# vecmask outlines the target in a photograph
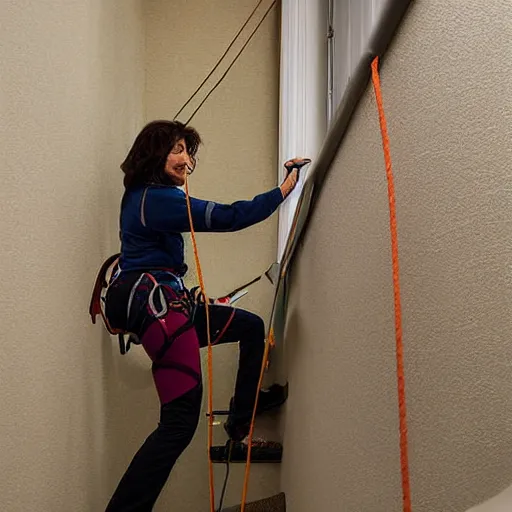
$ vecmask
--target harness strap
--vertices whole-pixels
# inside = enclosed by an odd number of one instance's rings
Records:
[[[118,337],[120,352],[123,355],[125,355],[127,351],[128,350],[127,345],[125,342],[124,335],[123,333],[119,333],[118,336]]]
[[[167,362],[164,364],[160,364],[155,362],[152,369],[167,368],[175,369],[184,373],[192,377],[199,382],[203,381],[202,380],[201,374],[200,374],[194,370],[187,366],[177,362]]]
[[[190,329],[194,327],[196,309],[197,303],[204,303],[204,296],[199,287],[192,289],[190,294],[185,288],[185,297],[180,301],[176,301],[166,302],[165,307],[161,312],[156,311],[153,298],[156,291],[160,291],[165,287],[158,283],[151,274],[145,273],[155,285],[151,293],[151,304],[153,312],[155,315],[154,320],[159,322],[165,334],[165,340],[162,346],[157,353],[156,361],[162,359],[177,338]],[[113,328],[110,324],[104,312],[101,304],[102,298],[102,291],[108,287],[107,276],[108,269],[119,262],[120,253],[116,253],[105,260],[98,272],[92,294],[89,308],[89,312],[93,324],[96,324],[96,318],[98,314],[102,317],[104,324],[111,335],[117,335],[121,355],[126,354],[130,347],[131,339],[125,342],[125,336],[131,332],[121,329]],[[165,321],[160,317],[168,311],[168,308],[175,309],[189,314],[187,321],[169,336],[165,327]],[[225,333],[234,317],[235,310],[233,310],[227,322],[213,343],[218,343]]]
[[[98,273],[96,279],[91,298],[89,309],[89,313],[93,324],[95,324],[97,315],[100,314],[109,333],[114,335],[117,334],[124,334],[125,332],[121,330],[112,328],[109,323],[105,315],[101,306],[101,293],[108,285],[106,278],[107,270],[113,265],[118,263],[120,255],[120,252],[107,258],[100,268]]]
[[[194,320],[192,316],[170,336],[167,333],[164,326],[161,324],[166,336],[165,340],[162,346],[157,353],[156,358],[157,361],[161,359],[171,347],[175,340],[181,335],[190,329],[194,327]]]
[[[223,337],[231,323],[235,315],[236,311],[234,307],[229,318],[222,330],[218,335],[214,341],[213,340],[212,344],[216,344],[220,342],[221,338]]]
[[[125,339],[125,335],[131,335],[129,331],[122,329],[113,328],[110,324],[102,308],[102,293],[104,289],[108,287],[107,276],[108,269],[119,262],[120,253],[117,253],[107,258],[101,266],[98,272],[91,297],[89,308],[89,312],[93,324],[96,324],[97,315],[101,315],[104,324],[108,331],[112,335],[117,335],[121,354],[124,355],[129,349],[132,341],[131,337],[126,344]],[[191,305],[190,297],[185,300],[179,301],[173,301],[165,305],[165,313],[168,308],[180,310],[183,312],[189,312],[194,309]],[[167,339],[159,354],[158,358],[161,358],[170,347],[174,339],[191,327],[193,327],[190,320],[168,339]],[[155,291],[160,291],[161,287],[150,273],[145,273],[155,285],[151,295],[152,300]],[[159,314],[156,314],[154,319],[159,320]]]

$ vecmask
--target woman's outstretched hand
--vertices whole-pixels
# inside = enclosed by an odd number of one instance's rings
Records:
[[[284,198],[286,198],[295,187],[297,182],[298,174],[298,170],[294,169],[292,172],[291,171],[283,182],[280,187],[283,197]]]
[[[295,187],[297,183],[299,169],[294,168],[287,176],[280,187],[284,199],[288,196]],[[285,162],[284,166],[288,169],[294,165],[292,164],[302,164],[301,167],[307,163],[309,163],[311,160],[304,158],[295,158]]]

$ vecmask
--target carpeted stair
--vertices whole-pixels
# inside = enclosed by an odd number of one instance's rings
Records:
[[[277,495],[250,503],[246,503],[245,510],[247,512],[286,512],[286,502],[284,493],[279,493]],[[222,512],[241,512],[241,505],[236,505],[238,506],[223,509]]]

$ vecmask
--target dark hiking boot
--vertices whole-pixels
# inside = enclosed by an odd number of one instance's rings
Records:
[[[250,430],[250,423],[251,419],[246,416],[242,418],[238,417],[234,414],[230,414],[227,420],[224,424],[224,428],[230,440],[237,442],[242,441],[248,434]]]
[[[288,395],[288,384],[283,386],[278,384],[274,384],[266,390],[260,390],[259,395],[257,409],[257,414],[261,414],[263,413],[277,408],[284,404],[287,399]]]
[[[252,410],[237,411],[234,405],[234,397],[230,401],[229,417],[224,425],[224,428],[230,439],[234,441],[240,441],[248,435],[252,416]],[[266,390],[259,390],[258,404],[256,414],[258,415],[277,408],[281,406],[286,400],[288,396],[288,384],[284,385],[275,384]]]

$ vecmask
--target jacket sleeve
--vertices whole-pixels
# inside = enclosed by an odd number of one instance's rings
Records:
[[[223,204],[190,197],[191,208],[194,230],[198,232],[234,232],[258,223],[272,215],[283,201],[281,189],[277,187],[267,192],[256,196],[251,200],[238,201],[231,204]],[[158,231],[173,232],[189,232],[190,228],[187,208],[186,195],[182,190],[175,187],[150,187],[143,196],[142,212],[146,226]]]

